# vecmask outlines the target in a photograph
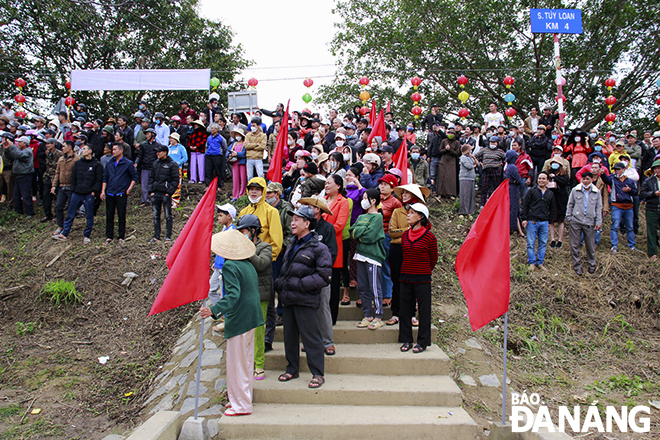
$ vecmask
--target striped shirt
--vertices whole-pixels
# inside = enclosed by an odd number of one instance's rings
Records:
[[[438,255],[437,239],[429,228],[422,236],[414,241],[411,241],[409,237],[410,229],[405,231],[402,237],[402,243],[403,261],[400,278],[400,282],[417,283],[430,283],[432,270],[437,263]]]

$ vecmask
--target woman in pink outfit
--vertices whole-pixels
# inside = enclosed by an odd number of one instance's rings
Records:
[[[244,146],[245,134],[242,128],[236,127],[231,132],[232,143],[227,151],[227,162],[232,164],[233,187],[232,202],[237,200],[240,197],[245,194],[247,181],[246,156],[246,152]]]

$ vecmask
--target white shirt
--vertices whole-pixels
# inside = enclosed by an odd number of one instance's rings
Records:
[[[536,132],[538,127],[538,125],[539,117],[537,116],[536,118],[532,117],[530,117],[531,127],[533,132]]]
[[[494,113],[490,112],[485,115],[484,118],[486,128],[493,126],[493,127],[497,127],[504,124],[504,118],[502,114],[498,112]]]

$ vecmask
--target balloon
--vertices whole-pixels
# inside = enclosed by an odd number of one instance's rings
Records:
[[[560,85],[562,86],[566,84],[566,79],[564,77],[560,77],[556,79],[555,80],[556,85]]]
[[[506,76],[503,81],[507,88],[509,88],[514,84],[515,80],[510,76]]]
[[[462,75],[458,77],[457,81],[461,88],[462,88],[468,83],[468,79],[466,76]]]
[[[25,96],[19,93],[15,97],[15,101],[20,104],[23,104],[26,100]]]
[[[422,97],[421,96],[418,92],[416,92],[411,95],[411,100],[412,98],[413,102],[417,102],[421,101]]]
[[[364,102],[363,103],[370,99],[370,95],[369,92],[365,91],[362,91],[359,95],[360,100]]]
[[[418,77],[416,76],[411,79],[411,83],[414,87],[415,91],[421,83],[423,81]]]
[[[65,88],[68,90],[72,89],[71,88],[71,82],[69,81],[68,80],[65,84]]]
[[[461,91],[458,96],[461,101],[461,102],[465,103],[468,100],[470,96],[467,92],[463,91]]]
[[[516,111],[514,108],[510,107],[506,109],[505,113],[507,117],[511,117],[515,116],[517,112]]]
[[[359,83],[361,85],[364,87],[368,85],[370,81],[366,76],[364,76],[360,78]]]
[[[504,96],[506,97],[504,97],[508,104],[511,104],[516,98],[514,94],[510,93],[509,93]]]
[[[309,93],[305,93],[302,98],[305,103],[309,103],[312,99],[312,97]]]
[[[254,88],[258,85],[258,81],[257,79],[253,77],[254,78],[249,79],[248,84],[250,87]]]
[[[75,99],[71,97],[67,97],[65,100],[65,106],[66,104],[69,108],[70,107],[74,105],[75,105]]]
[[[218,78],[214,77],[213,76],[210,80],[210,86],[214,89],[218,87],[220,83],[220,81]]]
[[[15,84],[17,88],[21,89],[26,86],[26,82],[25,80],[21,78],[17,78],[15,81]]]
[[[308,78],[304,80],[303,83],[307,88],[311,87],[314,83],[312,79]]]
[[[458,113],[459,117],[463,118],[464,120],[469,114],[469,110],[465,108],[461,108]]]
[[[25,111],[21,110],[15,112],[15,117],[23,119],[26,118],[27,114]]]

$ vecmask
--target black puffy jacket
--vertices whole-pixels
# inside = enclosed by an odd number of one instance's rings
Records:
[[[283,306],[305,306],[315,308],[319,307],[321,299],[320,293],[322,289],[329,284],[331,280],[333,261],[327,246],[319,242],[317,233],[312,231],[312,236],[304,243],[294,251],[295,244],[298,239],[294,236],[288,244],[279,278],[275,279],[275,287]]]
[[[161,145],[157,142],[151,142],[146,141],[141,144],[140,145],[138,156],[135,162],[142,170],[152,170],[152,165],[157,159],[157,155],[154,147]]]
[[[93,192],[96,195],[100,194],[103,180],[103,168],[99,161],[94,157],[91,159],[85,159],[81,157],[74,165],[71,176],[71,189],[74,194],[87,195]]]
[[[166,194],[172,196],[178,187],[179,183],[179,169],[177,164],[171,157],[167,156],[164,160],[158,160],[154,161],[151,167],[151,172],[149,178],[149,193],[155,193]]]

